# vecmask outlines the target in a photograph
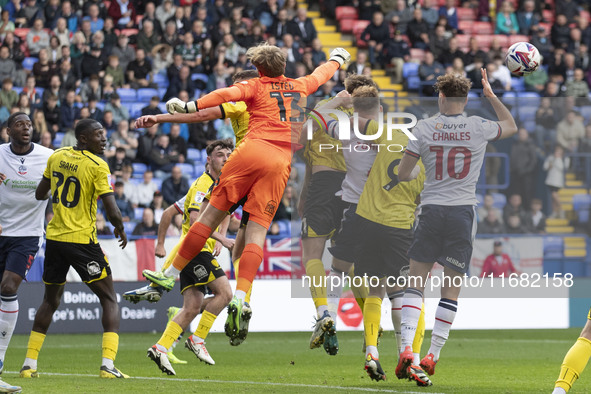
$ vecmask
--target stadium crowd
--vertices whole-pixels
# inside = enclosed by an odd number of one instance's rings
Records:
[[[3,0],[0,21],[0,123],[17,110],[30,114],[35,126],[34,141],[52,149],[75,144],[74,127],[78,120],[92,117],[104,125],[110,141],[105,157],[113,174],[118,204],[132,233],[150,234],[163,209],[185,194],[192,179],[205,168],[205,146],[214,139],[234,137],[229,119],[185,125],[166,124],[135,130],[134,121],[138,116],[162,114],[164,101],[175,96],[186,101],[231,83],[231,75],[250,66],[244,57],[247,48],[263,40],[281,47],[287,57],[286,77],[304,76],[327,59],[317,32],[304,7],[299,9],[295,0],[230,2],[221,0],[175,1],[115,0],[109,1]],[[548,99],[542,99],[533,119],[528,118],[511,148],[511,181],[505,211],[518,194],[523,206],[517,215],[501,215],[487,208],[490,196],[483,197],[480,220],[486,232],[543,232],[543,220],[534,200],[534,180],[540,170],[550,170],[546,183],[552,195],[565,184],[560,174],[549,175],[561,165],[581,171],[577,162],[554,158],[569,153],[591,153],[591,111],[580,111],[589,101],[591,28],[585,2],[528,0],[496,2],[496,9],[487,1],[383,0],[325,0],[320,7],[331,18],[337,6],[355,6],[360,20],[369,21],[356,43],[369,49],[359,51],[348,71],[371,76],[371,67],[384,67],[397,82],[405,82],[403,68],[416,67],[423,93],[433,94],[429,81],[448,71],[468,75],[476,88],[481,87],[479,67],[486,66],[492,87],[510,94],[517,87],[503,61],[509,37],[527,34],[543,55],[543,67],[525,79],[523,89],[546,97],[577,96],[559,108]],[[270,232],[275,234],[289,230],[285,223],[295,211],[299,175],[295,170],[277,219]],[[340,71],[314,95],[319,98],[333,97],[342,88],[346,72]],[[477,22],[488,22],[496,35],[470,35],[462,21],[469,12]],[[496,178],[494,160],[488,160],[491,179]],[[5,127],[0,132],[0,143],[8,142]],[[171,234],[179,229],[172,225]]]

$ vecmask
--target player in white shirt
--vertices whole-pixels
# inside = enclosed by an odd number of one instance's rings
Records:
[[[518,129],[510,112],[494,94],[488,81],[486,70],[482,69],[483,96],[489,100],[499,120],[495,122],[476,116],[467,117],[463,114],[471,84],[467,78],[452,74],[438,77],[436,87],[439,92],[439,115],[419,121],[413,131],[416,140],[410,140],[400,165],[398,177],[400,181],[410,181],[417,175],[416,164],[420,157],[426,170],[426,178],[421,196],[421,205],[413,241],[408,254],[410,258],[410,277],[422,280],[411,280],[403,298],[402,315],[402,350],[396,372],[398,379],[406,378],[407,369],[414,359],[411,348],[417,326],[426,281],[435,261],[444,266],[444,276],[452,278],[464,275],[468,269],[472,252],[472,245],[476,228],[475,207],[477,203],[475,191],[488,142],[514,135]],[[441,298],[438,306],[428,354],[421,360],[420,365],[428,374],[432,375],[441,350],[446,341],[457,310],[457,300],[462,286],[454,287],[453,282],[442,285]]]
[[[2,230],[0,236],[0,330],[3,334],[0,338],[0,373],[3,367],[5,354],[17,321],[18,311],[17,291],[33,262],[41,241],[47,200],[39,202],[35,197],[35,191],[41,179],[49,157],[53,151],[42,146],[31,142],[33,127],[29,116],[18,111],[7,119],[8,133],[11,143],[0,145],[0,226]],[[0,380],[0,392],[20,392],[20,387],[8,385]]]

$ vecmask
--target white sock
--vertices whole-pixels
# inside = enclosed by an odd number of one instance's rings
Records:
[[[327,280],[327,292],[328,310],[330,315],[333,319],[336,326],[337,318],[338,307],[342,293],[343,287],[343,281],[344,273],[332,267]],[[333,284],[331,277],[335,277],[340,278],[337,280],[335,279]]]
[[[552,393],[553,394],[565,394],[567,393],[563,388],[559,387],[555,387]]]
[[[37,370],[37,361],[36,359],[26,358],[23,364],[23,367],[27,366],[31,368],[29,369],[36,370]]]
[[[108,358],[103,357],[102,360],[102,365],[108,367],[106,368],[113,369],[114,367],[114,361]]]
[[[392,320],[396,338],[398,351],[399,353],[405,350],[401,348],[402,342],[401,329],[401,325],[402,303],[404,294],[404,290],[399,291],[388,295],[392,305],[391,312],[391,318]]]
[[[0,360],[4,361],[6,351],[10,342],[18,317],[19,304],[16,294],[12,295],[2,295],[0,297],[1,302],[0,305]]]
[[[449,333],[457,311],[457,301],[443,298],[440,301],[436,311],[435,322],[432,333],[431,340],[431,344],[429,350],[434,356],[434,361],[437,361],[441,350],[449,336]]]
[[[420,363],[420,354],[418,353],[413,353],[413,365],[417,365],[417,367]]]
[[[246,296],[246,292],[245,292],[241,290],[236,290],[234,296],[238,298],[243,303]]]
[[[198,343],[203,343],[204,341],[204,339],[193,334],[191,337],[192,341],[195,343],[200,344]]]
[[[320,305],[317,309],[318,318],[321,318],[323,316],[325,311],[328,311],[328,306],[324,305]]]
[[[403,298],[401,316],[401,328],[402,342],[401,347],[403,351],[407,346],[412,348],[413,343],[421,311],[423,296],[422,292],[416,289],[408,288],[406,290]]]
[[[163,353],[168,353],[168,349],[163,346],[164,345],[157,344],[155,345],[157,349],[158,350]]]
[[[366,349],[366,357],[367,359],[367,355],[371,354],[375,359],[379,359],[379,353],[376,346],[367,346]]]
[[[180,274],[181,271],[174,267],[175,266],[171,264],[164,272],[164,274],[168,277],[172,277],[170,276],[177,278]]]

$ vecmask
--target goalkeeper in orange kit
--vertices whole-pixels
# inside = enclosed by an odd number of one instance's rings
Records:
[[[251,319],[248,309],[243,312],[244,298],[253,281],[263,257],[262,247],[269,227],[281,199],[290,173],[293,142],[298,142],[304,115],[303,107],[307,96],[315,92],[319,86],[327,82],[340,67],[350,60],[350,54],[340,47],[332,51],[328,62],[318,67],[311,75],[296,79],[291,79],[284,76],[286,57],[278,47],[264,44],[248,49],[247,57],[258,70],[260,77],[239,83],[227,88],[219,89],[195,101],[187,103],[175,98],[167,102],[168,113],[181,113],[194,112],[230,101],[244,101],[250,114],[249,130],[243,142],[234,152],[226,163],[223,172],[214,187],[208,207],[204,210],[185,238],[172,265],[164,273],[146,270],[142,273],[147,279],[166,288],[172,288],[180,272],[192,258],[198,254],[213,231],[233,207],[245,201],[244,210],[250,214],[245,235],[245,246],[241,258],[235,294],[228,307],[228,316],[225,327],[226,333],[231,339],[245,337],[247,333],[243,326]]]

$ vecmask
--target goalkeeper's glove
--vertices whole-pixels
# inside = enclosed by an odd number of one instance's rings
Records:
[[[185,102],[177,98],[173,98],[168,100],[166,104],[166,109],[169,114],[180,113],[192,113],[198,111],[197,106],[195,101]]]
[[[343,48],[335,48],[330,54],[329,60],[333,60],[338,62],[341,67],[345,64],[349,62],[351,58],[351,56],[348,51]]]

